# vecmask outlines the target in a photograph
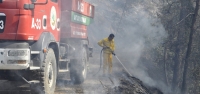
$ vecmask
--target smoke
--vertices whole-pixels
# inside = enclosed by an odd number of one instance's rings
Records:
[[[114,33],[115,35],[116,53],[119,58],[129,70],[133,75],[141,80],[146,84],[149,86],[156,87],[163,91],[166,94],[170,93],[170,89],[160,80],[154,79],[149,76],[148,71],[151,71],[149,67],[154,66],[153,62],[151,61],[144,61],[140,59],[146,57],[144,58],[154,57],[152,53],[144,54],[145,53],[150,52],[152,48],[153,49],[162,45],[164,40],[167,36],[167,34],[158,16],[156,15],[161,15],[160,11],[158,10],[161,8],[159,0],[104,0],[87,0],[95,5],[95,14],[94,23],[89,26],[88,31],[90,43],[92,44],[96,51],[100,51],[101,48],[97,45],[97,42],[101,39],[108,36],[110,33]],[[147,64],[149,65],[144,65]]]

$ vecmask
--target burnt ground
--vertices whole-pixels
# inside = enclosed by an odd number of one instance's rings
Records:
[[[55,94],[163,94],[162,92],[155,88],[150,87],[146,86],[138,79],[134,77],[128,77],[126,72],[124,72],[122,66],[116,61],[114,61],[113,68],[113,73],[111,76],[107,77],[102,76],[101,74],[102,71],[97,74],[96,74],[99,69],[99,56],[98,54],[91,59],[90,60],[90,65],[87,78],[83,84],[79,85],[75,85],[70,81],[69,77],[69,73],[63,73],[59,74],[59,78],[57,81],[57,86],[55,92]],[[29,87],[29,85],[24,82],[16,82],[4,81],[0,81],[0,94],[30,94]]]

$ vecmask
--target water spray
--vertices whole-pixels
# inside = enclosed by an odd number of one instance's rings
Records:
[[[114,55],[116,58],[120,63],[128,74],[130,76],[132,76],[125,66],[123,64],[116,55]]]

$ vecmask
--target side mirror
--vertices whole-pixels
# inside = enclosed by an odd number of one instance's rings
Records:
[[[35,8],[34,4],[24,4],[24,9],[29,10],[33,10]]]

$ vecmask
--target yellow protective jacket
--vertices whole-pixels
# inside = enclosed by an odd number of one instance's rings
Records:
[[[111,41],[108,40],[108,38],[103,38],[105,39],[100,40],[98,43],[99,46],[104,47],[109,47],[111,49],[104,49],[104,53],[112,53],[115,49],[114,39]]]

